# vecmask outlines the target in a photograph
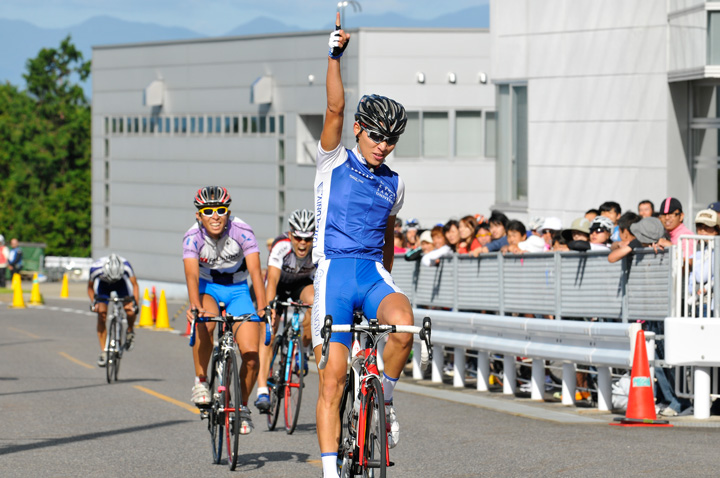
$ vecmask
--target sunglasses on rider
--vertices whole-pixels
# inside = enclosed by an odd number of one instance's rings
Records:
[[[369,131],[361,126],[361,129],[366,132],[367,136],[374,142],[378,144],[382,142],[386,142],[390,146],[396,145],[399,140],[399,136],[385,136],[377,132]]]
[[[312,242],[313,238],[311,237],[302,237],[295,234],[292,234],[292,237],[299,242]]]
[[[212,217],[214,213],[221,217],[226,215],[228,212],[228,207],[206,207],[199,210],[200,214],[206,217]]]

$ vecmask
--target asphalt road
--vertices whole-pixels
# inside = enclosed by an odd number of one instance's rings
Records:
[[[123,358],[118,384],[106,384],[104,371],[95,365],[99,351],[93,317],[87,310],[87,300],[49,299],[45,307],[14,310],[0,303],[0,477],[53,476],[186,477],[207,476],[288,477],[321,477],[321,469],[314,422],[314,405],[317,395],[317,374],[309,373],[297,432],[290,436],[283,431],[268,432],[263,418],[254,413],[256,432],[241,438],[241,463],[233,473],[224,465],[212,465],[207,428],[189,401],[193,377],[191,352],[186,339],[176,334],[144,329],[137,332],[137,347]],[[396,465],[387,472],[389,477],[569,476],[718,476],[716,452],[720,438],[719,428],[617,428],[600,419],[574,424],[556,419],[559,412],[532,403],[535,419],[510,409],[505,413],[463,402],[483,396],[503,404],[506,400],[468,390],[457,392],[425,386],[400,387],[395,399],[402,427],[401,444],[390,453]]]

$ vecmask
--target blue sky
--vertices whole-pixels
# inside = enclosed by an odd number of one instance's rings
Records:
[[[106,15],[125,20],[152,23],[168,26],[181,26],[206,35],[219,35],[258,16],[271,17],[288,24],[310,29],[318,29],[333,21],[338,0],[0,0],[0,18],[26,21],[43,28],[62,28],[77,24],[93,16]],[[357,0],[361,5],[363,13],[373,15],[388,12],[396,12],[412,18],[427,19],[486,3],[490,0],[453,0],[449,1],[427,0]],[[351,15],[352,7],[346,7],[346,14]]]

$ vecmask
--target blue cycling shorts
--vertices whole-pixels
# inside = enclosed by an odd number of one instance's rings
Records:
[[[373,260],[350,258],[323,259],[318,265],[314,282],[314,298],[312,314],[312,328],[313,348],[323,343],[320,334],[326,315],[332,315],[334,325],[352,324],[354,310],[362,310],[367,318],[376,318],[378,308],[383,299],[391,293],[403,293],[395,284],[390,274],[381,263]],[[330,341],[341,343],[350,348],[352,338],[350,333],[333,333]]]
[[[238,316],[251,313],[255,314],[250,321],[259,323],[260,319],[257,315],[255,308],[251,299],[249,288],[246,281],[234,284],[224,285],[209,282],[202,278],[199,279],[199,293],[208,295],[214,298],[217,303],[224,302],[227,314],[234,316]]]

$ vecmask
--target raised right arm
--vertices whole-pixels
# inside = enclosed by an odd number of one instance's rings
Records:
[[[333,151],[341,142],[345,106],[344,89],[341,76],[340,65],[340,58],[334,59],[329,55],[326,82],[326,92],[327,100],[326,115],[321,137],[321,146],[324,151]],[[339,29],[339,47],[343,48],[349,39],[350,35]],[[340,27],[340,15],[338,11],[336,19],[336,26]]]

